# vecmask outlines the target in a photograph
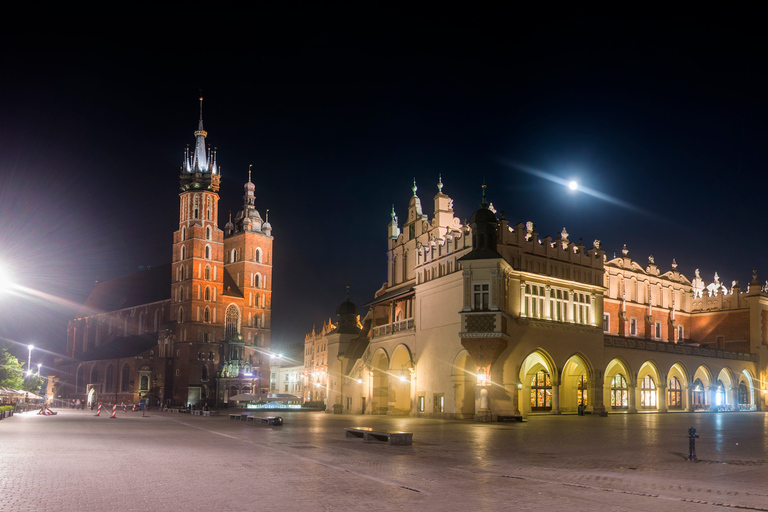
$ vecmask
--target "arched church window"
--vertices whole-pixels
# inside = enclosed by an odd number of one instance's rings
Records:
[[[206,246],[205,249],[205,259],[211,259],[211,250],[210,246]]]
[[[182,227],[181,236],[181,241],[186,240],[186,227]]]
[[[254,259],[255,262],[260,263],[262,262],[262,252],[260,248],[257,248],[255,252]]]
[[[615,409],[626,409],[628,406],[628,386],[625,377],[619,373],[614,376],[611,385],[611,407]]]
[[[129,392],[130,372],[130,366],[126,363],[122,366],[121,375],[121,379],[120,392],[125,393]]]
[[[226,320],[225,335],[227,339],[236,337],[239,333],[239,310],[234,304],[229,306],[226,311]]]
[[[207,365],[203,365],[202,368],[201,379],[203,380],[207,380],[208,378],[208,370]]]
[[[205,323],[209,323],[210,321],[210,308],[208,307],[206,307],[204,311],[204,321]]]
[[[206,280],[210,280],[210,265],[206,265],[204,273],[204,277]]]
[[[180,253],[181,257],[182,260],[186,258],[186,247],[182,245]]]
[[[177,314],[177,322],[179,323],[183,323],[184,319],[184,311],[183,307],[179,307]]]
[[[113,368],[111,364],[109,364],[106,369],[105,376],[105,392],[110,393],[114,392],[114,372]]]
[[[207,240],[211,240],[211,235],[212,231],[210,226],[206,228],[206,238]]]
[[[206,301],[210,301],[211,299],[211,291],[210,287],[206,287],[205,289],[204,296],[204,300]]]
[[[95,365],[91,370],[90,379],[90,383],[95,385],[98,381],[98,369]]]
[[[650,375],[646,375],[641,382],[641,408],[654,409],[657,407],[657,391],[655,382]]]
[[[141,391],[145,391],[149,389],[148,385],[149,381],[149,379],[147,375],[142,375],[140,381],[140,389]]]

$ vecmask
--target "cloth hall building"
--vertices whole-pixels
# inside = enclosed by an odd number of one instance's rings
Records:
[[[220,173],[215,152],[206,148],[207,132],[203,129],[201,97],[201,113],[194,150],[186,152],[180,174],[179,227],[173,235],[172,263],[123,278],[97,284],[84,306],[84,315],[69,322],[67,340],[67,359],[57,361],[55,395],[64,399],[134,403],[145,397],[155,403],[182,405],[222,404],[237,393],[267,393],[269,388],[269,361],[261,358],[270,341],[272,277],[272,227],[255,208],[255,187],[249,171],[242,209],[221,230],[218,223]]]
[[[537,413],[604,413],[656,411],[765,410],[765,383],[768,366],[768,290],[759,284],[756,274],[744,290],[735,282],[728,288],[716,277],[708,286],[697,272],[692,281],[680,273],[674,260],[669,270],[659,269],[652,256],[644,266],[631,258],[625,246],[620,258],[608,259],[598,240],[588,246],[572,240],[565,227],[557,237],[541,236],[532,222],[512,224],[486,201],[484,186],[482,202],[468,224],[461,224],[439,182],[431,217],[424,213],[415,185],[402,226],[393,210],[387,232],[387,280],[369,303],[361,328],[354,327],[357,308],[347,300],[338,310],[340,328],[323,335],[327,350],[327,410],[339,412],[494,420]]]

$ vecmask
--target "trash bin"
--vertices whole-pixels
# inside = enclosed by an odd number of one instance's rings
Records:
[[[584,411],[585,407],[583,404],[579,404],[578,407],[578,414],[579,416],[583,416],[584,415]]]

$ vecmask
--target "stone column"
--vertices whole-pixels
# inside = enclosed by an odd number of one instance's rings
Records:
[[[559,396],[560,384],[552,384],[552,405],[551,414],[560,414],[559,400]]]
[[[667,387],[664,385],[657,385],[658,401],[658,412],[668,412],[667,397]]]
[[[731,385],[733,386],[729,386],[728,401],[728,405],[731,410],[738,410],[739,406],[738,401],[738,386],[733,387],[735,386]]]
[[[551,309],[551,287],[552,286],[548,285],[545,287],[544,316],[546,320],[552,320]]]
[[[526,284],[523,280],[520,283],[520,317],[522,318],[526,317],[526,303],[525,290]]]
[[[637,399],[637,385],[633,382],[628,385],[628,413],[637,413],[637,405],[636,407]]]
[[[597,414],[606,412],[603,391],[604,391],[603,384],[602,372],[596,371],[593,379],[589,381],[589,389],[592,395],[588,397],[588,408],[591,407],[592,412]]]
[[[684,390],[686,401],[685,410],[688,412],[693,412],[693,394],[694,386],[688,383]]]

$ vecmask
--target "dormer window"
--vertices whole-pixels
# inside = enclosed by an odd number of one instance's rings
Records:
[[[473,310],[489,310],[489,284],[473,284]]]

